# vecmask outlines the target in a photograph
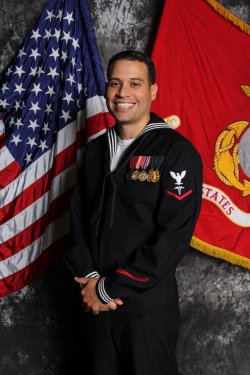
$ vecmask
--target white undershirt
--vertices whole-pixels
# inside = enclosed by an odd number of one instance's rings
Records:
[[[117,148],[115,153],[111,161],[111,171],[114,171],[117,166],[119,161],[126,150],[135,139],[136,138],[125,140],[123,140],[118,137],[117,144]]]

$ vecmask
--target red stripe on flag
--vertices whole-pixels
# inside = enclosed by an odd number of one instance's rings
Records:
[[[0,150],[3,146],[4,148],[5,142],[5,134],[0,134]]]
[[[17,253],[28,246],[33,242],[39,238],[43,234],[50,223],[51,223],[58,217],[69,210],[69,205],[72,189],[62,194],[57,198],[50,203],[48,212],[40,218],[27,227],[19,233],[15,235],[8,240],[1,244],[0,259],[6,259]]]
[[[77,150],[83,148],[86,142],[86,130],[84,129],[82,129],[78,132],[77,137],[76,144],[76,148]]]
[[[4,146],[5,142],[5,131],[4,127],[3,120],[2,116],[0,116],[0,149]]]
[[[15,161],[14,161],[11,163],[5,168],[0,172],[0,188],[3,188],[10,184],[10,183],[20,175],[21,171],[20,165]]]
[[[40,257],[23,269],[9,276],[4,279],[0,280],[0,297],[4,297],[6,295],[14,292],[20,290],[23,286],[28,284],[41,276],[46,272],[49,266],[53,266],[58,260],[63,251],[68,245],[68,235],[64,235],[45,250],[43,252]]]
[[[110,113],[106,112],[104,113],[98,113],[97,115],[87,118],[86,123],[86,134],[87,138],[92,136],[101,131],[105,129],[111,128],[114,124],[114,119],[111,115]]]
[[[12,201],[3,207],[0,211],[0,223],[6,222],[14,216],[26,208],[36,200],[48,191],[51,186],[52,180],[64,170],[75,163],[76,159],[76,150],[81,146],[82,142],[82,131],[80,131],[77,136],[76,143],[71,145],[61,152],[55,157],[55,161],[51,169],[32,184],[28,187]]]

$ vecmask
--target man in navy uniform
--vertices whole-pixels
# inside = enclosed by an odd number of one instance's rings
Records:
[[[116,121],[116,125],[104,134],[88,143],[84,155],[83,164],[72,200],[71,213],[71,245],[66,257],[75,275],[75,281],[82,286],[81,295],[85,308],[86,340],[91,350],[91,356],[88,360],[91,375],[178,375],[175,357],[175,348],[179,319],[178,295],[175,273],[176,267],[188,248],[201,205],[202,167],[200,156],[189,141],[173,129],[162,119],[150,112],[151,103],[156,97],[158,88],[155,82],[155,72],[153,63],[147,55],[134,51],[124,51],[112,57],[108,66],[106,97],[107,106]]]

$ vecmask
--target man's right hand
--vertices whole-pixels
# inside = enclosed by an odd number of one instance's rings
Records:
[[[100,312],[113,311],[117,309],[117,307],[122,305],[123,301],[119,298],[117,298],[110,302],[106,304],[103,304],[98,298],[96,294],[95,288],[98,281],[98,279],[96,278],[91,278],[75,277],[75,281],[80,284],[84,284],[85,285],[81,292],[82,298],[84,305],[86,305],[87,309],[91,310],[93,314],[97,314]]]

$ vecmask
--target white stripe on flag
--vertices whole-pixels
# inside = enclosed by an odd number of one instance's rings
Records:
[[[57,133],[59,134],[56,144],[49,150],[34,162],[19,176],[10,184],[4,188],[0,192],[0,208],[9,203],[25,189],[50,170],[53,164],[54,159],[56,155],[75,142],[76,138],[75,133],[72,128],[76,126],[76,122],[74,121]]]
[[[53,160],[55,156],[75,142],[77,135],[75,129],[76,126],[78,130],[84,128],[85,124],[85,111],[82,110],[78,112],[77,121],[72,122],[58,132],[57,139],[55,143],[47,153],[45,153],[38,159],[29,166],[24,172],[8,185],[0,191],[0,208],[1,208],[8,204],[16,197],[25,189],[50,170],[53,164]],[[92,104],[90,105],[98,105],[103,98],[104,97],[95,96],[93,102],[90,98],[89,100]],[[8,160],[8,164],[6,163],[5,167],[10,163],[14,161],[12,156],[9,152],[3,157],[6,157],[6,161]],[[107,129],[104,129],[94,135],[95,136],[89,137],[92,139],[104,133]],[[1,155],[1,150],[0,151],[0,157]]]
[[[89,139],[87,140],[88,142],[91,141],[91,140],[96,138],[105,133],[106,133],[107,129],[102,129],[102,130],[87,138]]]
[[[10,164],[15,160],[10,152],[6,146],[5,146],[0,149],[0,171],[7,167]]]
[[[106,101],[104,97],[102,96],[93,96],[93,97],[86,100],[86,109],[88,116],[88,118],[96,115],[103,112],[103,113],[108,112],[107,106],[106,105]]]
[[[0,118],[0,135],[1,135],[5,133],[5,129],[4,124],[2,118]]]
[[[74,186],[75,176],[75,165],[72,165],[57,176],[53,179],[52,184],[50,190],[43,195],[38,199],[31,205],[22,211],[11,219],[0,226],[0,242],[4,243],[4,242],[8,240],[22,231],[27,227],[34,223],[48,212],[49,208],[49,203]]]
[[[31,244],[16,254],[0,262],[0,279],[7,277],[21,270],[34,261],[41,255],[43,251],[63,236],[67,234],[69,230],[69,213],[67,212],[48,225],[43,235]]]

